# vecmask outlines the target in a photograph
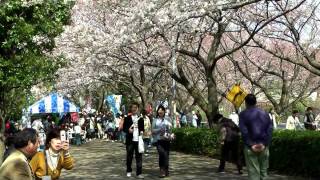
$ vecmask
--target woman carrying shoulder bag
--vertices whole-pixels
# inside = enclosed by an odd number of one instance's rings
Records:
[[[157,115],[152,124],[152,131],[154,138],[155,144],[157,147],[158,152],[159,156],[160,177],[161,178],[165,178],[163,177],[169,176],[169,157],[170,145],[170,141],[174,139],[174,135],[171,132],[172,125],[170,119],[166,117],[165,116],[165,107],[162,105],[160,105],[157,110]]]
[[[70,154],[69,153],[69,142],[67,141],[61,141],[60,131],[57,129],[53,129],[48,133],[46,141],[46,150],[43,152],[39,152],[34,156],[33,157],[30,163],[32,170],[36,177],[36,179],[49,180],[55,180],[59,179],[62,169],[64,169],[69,170],[73,168],[74,164],[74,160]]]

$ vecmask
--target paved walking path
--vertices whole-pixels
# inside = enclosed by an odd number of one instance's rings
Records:
[[[61,177],[62,180],[76,180],[80,179],[87,180],[118,180],[127,179],[125,171],[125,146],[120,143],[114,142],[107,142],[103,140],[95,140],[79,147],[77,146],[72,146],[71,152],[77,162],[73,170],[69,171],[63,171]],[[200,156],[191,155],[175,152],[171,152],[170,157],[170,177],[164,179],[173,180],[216,180],[244,180],[248,178],[245,172],[242,176],[237,174],[235,166],[231,164],[227,164],[226,169],[226,174],[216,173],[216,171],[219,161],[211,158]],[[158,179],[159,170],[158,165],[158,156],[155,148],[152,148],[151,153],[148,157],[143,156],[143,174],[145,175],[145,179]],[[304,178],[295,178],[271,174],[271,180],[304,180]],[[135,160],[133,163],[133,177],[128,179],[135,179]]]

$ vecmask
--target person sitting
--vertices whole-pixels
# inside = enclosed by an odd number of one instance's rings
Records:
[[[53,180],[59,179],[62,169],[64,169],[69,170],[73,168],[74,164],[74,160],[72,156],[70,155],[69,150],[69,142],[67,141],[61,141],[60,138],[60,131],[57,129],[53,129],[48,133],[47,137],[45,145],[46,145],[46,150],[43,152],[39,152],[34,156],[30,162],[30,163],[32,170],[36,177],[36,179],[43,179],[46,177]]]

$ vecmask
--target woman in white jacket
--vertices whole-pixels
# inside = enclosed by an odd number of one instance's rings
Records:
[[[292,115],[288,117],[286,124],[286,129],[291,130],[295,130],[298,128],[296,127],[301,127],[301,126],[298,116],[299,116],[299,112],[296,110],[295,109],[292,113]]]

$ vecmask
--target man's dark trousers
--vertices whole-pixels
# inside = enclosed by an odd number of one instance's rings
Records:
[[[138,150],[138,142],[130,141],[132,142],[128,142],[126,146],[127,156],[127,172],[132,172],[132,166],[131,168],[133,158],[133,154],[135,153],[136,163],[136,174],[137,176],[141,174],[142,174],[142,155]]]
[[[220,163],[219,167],[219,171],[224,171],[225,166],[225,162],[229,159],[229,155],[231,152],[231,160],[232,160],[236,163],[238,171],[242,170],[241,160],[240,158],[239,141],[233,141],[229,142],[225,142],[223,146],[222,144],[221,155]]]

